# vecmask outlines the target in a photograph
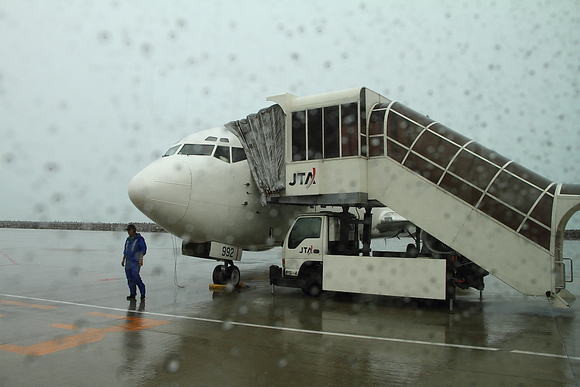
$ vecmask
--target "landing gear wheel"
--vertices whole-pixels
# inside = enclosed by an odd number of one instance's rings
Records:
[[[213,282],[215,284],[225,284],[225,280],[223,271],[224,269],[224,265],[218,265],[214,268],[212,276]]]
[[[239,268],[236,266],[229,266],[226,270],[226,282],[228,285],[230,284],[235,287],[239,284],[241,278]]]
[[[212,276],[213,282],[215,284],[227,285],[231,284],[233,287],[237,286],[240,282],[240,271],[238,267],[232,264],[228,264],[224,265],[219,265],[214,268]]]

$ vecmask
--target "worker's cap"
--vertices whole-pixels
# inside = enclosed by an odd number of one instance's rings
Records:
[[[136,228],[134,224],[128,224],[125,230],[126,231],[131,230],[136,231]]]

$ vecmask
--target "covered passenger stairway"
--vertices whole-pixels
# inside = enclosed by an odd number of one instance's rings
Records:
[[[306,97],[297,97],[287,94],[270,97],[284,112],[275,105],[267,110],[279,119],[283,113],[285,125],[249,129],[244,120],[228,124],[228,128],[238,134],[260,130],[282,140],[265,140],[265,149],[274,154],[285,153],[285,171],[278,160],[276,167],[284,172],[272,179],[272,186],[262,185],[263,192],[269,201],[291,204],[337,205],[359,207],[388,206],[425,231],[525,295],[550,296],[557,306],[569,306],[565,298],[572,297],[565,289],[567,270],[562,252],[565,225],[572,215],[580,209],[580,185],[557,184],[415,111],[365,88],[348,90]],[[273,166],[253,165],[254,178],[260,174],[260,167],[271,171]]]

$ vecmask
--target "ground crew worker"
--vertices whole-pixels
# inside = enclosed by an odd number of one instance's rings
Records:
[[[126,229],[128,236],[125,242],[122,262],[121,265],[125,267],[125,271],[131,295],[127,296],[127,300],[135,300],[138,286],[141,296],[141,300],[144,300],[146,291],[145,286],[140,276],[140,269],[143,264],[143,258],[147,250],[145,239],[140,234],[136,232],[136,228],[134,224],[129,224]]]

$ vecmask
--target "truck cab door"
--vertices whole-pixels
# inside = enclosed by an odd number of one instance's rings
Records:
[[[302,263],[309,261],[322,261],[323,243],[324,232],[323,231],[323,217],[310,216],[298,218],[295,222],[287,238],[284,249],[285,266],[284,264],[285,275],[293,276],[297,276]]]

